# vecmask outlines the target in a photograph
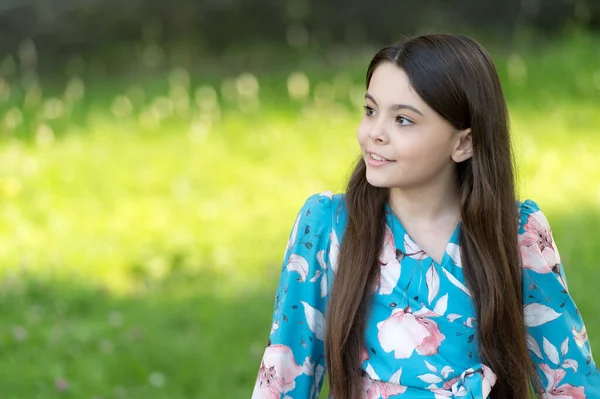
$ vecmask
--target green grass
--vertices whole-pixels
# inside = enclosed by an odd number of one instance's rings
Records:
[[[224,95],[237,76],[220,79],[192,75],[188,87],[177,72],[170,87],[165,76],[133,82],[85,82],[85,95],[80,99],[66,100],[61,86],[43,87],[41,100],[35,101],[35,86],[26,102],[26,90],[10,79],[11,95],[1,97],[0,186],[0,251],[2,323],[0,327],[2,398],[249,398],[269,329],[274,293],[286,240],[297,211],[309,194],[329,189],[341,191],[357,150],[355,136],[363,90],[363,71],[369,59],[359,58],[342,72],[327,65],[304,68],[312,87],[307,100],[289,100],[284,73],[259,76],[258,109],[252,99]],[[516,49],[513,55],[494,54],[510,105],[521,197],[536,200],[550,219],[570,283],[570,289],[586,321],[592,347],[600,347],[600,311],[593,284],[598,278],[600,207],[600,164],[595,157],[600,151],[600,113],[600,37],[577,36],[538,50]],[[217,103],[196,103],[195,92],[199,88],[213,87],[218,94]],[[126,100],[114,101],[118,95],[129,95],[131,108]],[[57,97],[61,104],[44,101]],[[21,123],[12,123],[20,112]]]
[[[186,282],[182,276],[172,276],[159,290],[141,295],[118,296],[101,289],[67,283],[29,281],[17,293],[12,290],[2,295],[1,309],[4,321],[0,337],[3,359],[1,371],[3,382],[3,398],[95,397],[100,398],[145,398],[246,397],[253,380],[251,363],[256,363],[266,341],[256,342],[264,331],[264,310],[272,305],[272,295],[251,291],[229,298],[222,298],[215,289],[208,293],[201,281]],[[69,385],[64,391],[56,387],[63,380]],[[211,283],[220,285],[227,283],[212,276]]]

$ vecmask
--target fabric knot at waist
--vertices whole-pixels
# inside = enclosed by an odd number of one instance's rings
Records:
[[[492,389],[496,382],[496,376],[490,368],[482,364],[478,364],[462,372],[460,376],[454,378],[444,383],[443,389],[431,389],[432,392],[443,397],[456,398],[460,398],[487,399]]]
[[[496,382],[496,376],[490,368],[482,364],[477,364],[472,367],[464,371],[458,376],[443,382],[442,387],[438,387],[439,383],[426,388],[403,386],[402,383],[386,382],[373,379],[367,376],[363,376],[363,393],[360,399],[434,399],[450,398],[453,399],[487,399],[492,389]]]

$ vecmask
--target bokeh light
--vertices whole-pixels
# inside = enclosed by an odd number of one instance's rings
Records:
[[[514,10],[503,2],[488,10],[472,0],[378,6],[365,13],[365,4],[348,1],[341,10],[328,3],[292,0],[275,4],[228,2],[212,7],[186,0],[176,6],[132,0],[117,11],[109,1],[70,0],[61,5],[23,0],[23,6],[0,6],[0,20],[8,20],[0,45],[0,287],[3,315],[0,337],[2,388],[5,395],[16,398],[243,398],[250,397],[270,327],[274,294],[289,233],[299,207],[310,194],[327,190],[342,191],[357,154],[356,129],[363,115],[366,67],[377,49],[410,34],[435,31],[468,32],[488,48],[499,73],[509,107],[520,197],[535,199],[548,217],[569,278],[569,287],[585,319],[592,347],[600,345],[600,325],[593,283],[597,279],[598,227],[600,223],[600,138],[600,57],[600,11],[593,1],[531,0]]]

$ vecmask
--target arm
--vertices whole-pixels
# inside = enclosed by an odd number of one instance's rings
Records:
[[[519,243],[523,264],[523,289],[525,320],[529,353],[535,365],[541,380],[543,398],[578,399],[600,399],[600,375],[592,356],[583,320],[577,307],[568,291],[566,276],[547,219],[534,202],[528,199],[521,206]]]
[[[284,257],[281,275],[276,295],[269,342],[263,356],[258,376],[252,396],[253,399],[274,399],[287,398],[302,399],[317,398],[320,392],[324,373],[324,314],[327,296],[327,258],[332,219],[331,194],[314,194],[305,203],[299,213],[291,233]]]

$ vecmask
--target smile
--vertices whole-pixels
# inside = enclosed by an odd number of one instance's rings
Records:
[[[379,156],[375,154],[371,153],[370,155],[372,159],[376,160],[377,161],[390,161],[385,158]]]
[[[379,155],[374,153],[368,153],[367,164],[371,166],[382,166],[396,161],[394,161],[390,160]]]

